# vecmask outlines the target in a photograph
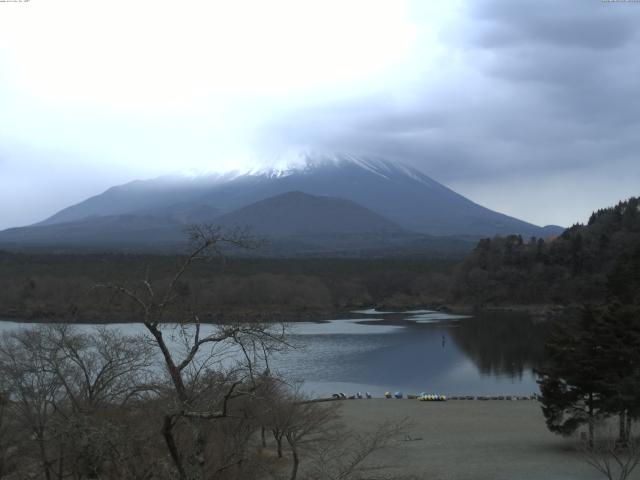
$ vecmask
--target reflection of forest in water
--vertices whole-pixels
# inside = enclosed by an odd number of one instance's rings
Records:
[[[522,378],[523,373],[539,366],[544,358],[544,339],[550,323],[536,320],[525,314],[510,312],[479,312],[471,319],[459,322],[458,327],[450,329],[450,335],[456,344],[476,365],[482,374],[495,376],[506,375],[512,378]]]

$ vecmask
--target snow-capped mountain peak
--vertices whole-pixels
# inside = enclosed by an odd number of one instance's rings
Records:
[[[349,153],[327,152],[305,150],[286,154],[274,160],[257,163],[239,168],[233,168],[225,171],[197,170],[192,169],[182,172],[182,176],[196,180],[206,179],[210,181],[221,182],[232,181],[238,178],[247,177],[270,179],[277,179],[297,175],[311,175],[320,171],[352,169],[358,169],[386,180],[394,178],[405,177],[429,187],[440,185],[414,167],[399,162],[395,162],[379,157],[358,155]]]
[[[223,215],[248,205],[290,192],[301,192],[314,196],[347,199],[386,218],[407,230],[435,235],[491,235],[507,233],[542,236],[544,232],[538,227],[487,209],[465,198],[411,166],[377,157],[335,152],[299,151],[262,164],[233,168],[220,172],[194,172],[181,179],[158,179],[133,182],[114,188],[62,211],[41,223],[46,225],[73,221],[91,217],[128,214],[132,213],[159,216],[163,216],[193,212],[211,219],[213,215]]]

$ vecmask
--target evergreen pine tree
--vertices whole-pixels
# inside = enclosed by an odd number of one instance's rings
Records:
[[[556,324],[545,346],[546,360],[545,366],[537,371],[541,395],[540,399],[547,426],[550,431],[566,436],[573,434],[581,425],[587,425],[589,429],[589,443],[593,442],[594,427],[597,420],[607,415],[605,400],[602,395],[604,380],[600,369],[602,349],[597,337],[598,321],[596,313],[586,308],[579,322]]]
[[[599,371],[603,373],[601,387],[603,398],[603,407],[608,413],[619,417],[619,439],[623,444],[628,441],[631,422],[638,419],[640,415],[640,309],[631,305],[621,305],[616,303],[608,306],[597,325],[596,331],[601,345],[600,355],[596,359]]]

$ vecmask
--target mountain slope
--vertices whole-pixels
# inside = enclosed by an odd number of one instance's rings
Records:
[[[223,208],[232,208],[288,191],[296,190],[315,195],[323,195],[349,199],[397,223],[406,229],[433,235],[467,235],[490,236],[497,234],[519,233],[525,235],[543,236],[545,232],[539,227],[490,210],[474,203],[412,168],[382,160],[346,156],[342,155],[329,158],[307,158],[303,167],[271,175],[267,174],[242,176],[220,186],[204,197],[206,201]]]
[[[110,188],[101,194],[91,197],[80,203],[66,208],[41,222],[37,225],[48,225],[75,221],[94,216],[108,216],[137,213],[152,212],[157,216],[164,217],[173,217],[173,211],[180,211],[175,216],[178,220],[183,216],[187,216],[188,210],[209,208],[213,206],[197,203],[198,199],[220,185],[232,179],[233,175],[221,175],[215,174],[204,177],[192,178],[177,176],[165,176],[149,180],[138,180]]]
[[[123,215],[94,216],[77,221],[8,229],[0,232],[0,245],[19,246],[43,246],[112,247],[136,245],[140,244],[153,246],[168,245],[185,242],[184,225],[174,220],[157,218],[149,215],[137,215],[125,214]]]
[[[319,238],[331,248],[359,248],[364,246],[378,248],[383,246],[380,237],[387,236],[409,237],[414,240],[415,235],[409,234],[397,225],[381,216],[351,201],[337,198],[313,196],[300,192],[289,192],[249,205],[216,218],[215,223],[226,228],[249,227],[255,234],[275,239],[284,239],[290,236],[285,243],[271,248],[286,253],[287,248],[294,250],[319,250],[314,238]],[[198,207],[191,211],[182,203],[164,210],[165,216],[156,216],[143,213],[86,217],[80,220],[9,229],[0,233],[0,245],[44,246],[127,247],[176,247],[185,243],[185,228],[194,215],[200,214],[204,217],[215,214],[215,210]]]
[[[379,215],[351,201],[339,198],[315,196],[296,191],[282,194],[252,204],[216,218],[216,224],[230,227],[237,226],[249,226],[258,233],[272,237],[334,235],[399,234],[404,232],[399,226]]]
[[[112,188],[102,194],[65,209],[44,221],[43,225],[80,220],[89,216],[141,214],[181,221],[190,218],[212,221],[218,216],[274,196],[293,191],[300,191],[311,195],[335,197],[350,200],[382,216],[408,230],[433,235],[457,235],[490,236],[516,233],[528,236],[546,237],[563,231],[560,227],[540,227],[487,209],[469,200],[411,167],[381,159],[341,154],[325,155],[312,154],[301,157],[297,162],[281,170],[275,169],[200,176],[195,178],[177,177],[163,177],[155,180],[139,181]],[[204,216],[192,212],[208,212]]]
[[[249,227],[254,234],[268,241],[257,250],[251,250],[250,255],[273,257],[363,257],[408,256],[461,257],[473,248],[476,239],[463,237],[436,237],[409,232],[385,218],[349,200],[331,197],[314,196],[300,192],[288,192],[246,206],[216,218],[215,223],[225,228]],[[10,229],[0,232],[0,248],[68,252],[109,250],[143,252],[168,252],[183,251],[186,241],[185,229],[187,225],[172,217],[179,213],[180,218],[185,218],[184,204],[170,209],[164,217],[145,214],[133,214],[94,216],[75,221]],[[198,208],[195,212],[209,215],[211,210],[202,211]],[[229,253],[243,254],[235,250]]]

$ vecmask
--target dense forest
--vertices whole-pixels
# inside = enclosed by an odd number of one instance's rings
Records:
[[[452,282],[451,300],[479,305],[514,304],[564,304],[601,303],[607,299],[611,286],[627,289],[626,296],[637,297],[640,278],[640,199],[632,198],[613,207],[599,210],[593,213],[586,225],[577,224],[569,228],[558,237],[544,240],[535,238],[526,240],[519,236],[498,237],[481,240],[475,249],[458,267]]]
[[[259,320],[328,315],[374,304],[398,308],[416,305],[443,303],[447,297],[452,270],[456,262],[451,260],[407,259],[276,259],[229,257],[223,262],[216,258],[195,263],[179,286],[193,309],[208,315],[208,320],[223,318],[248,318]],[[167,284],[180,259],[176,256],[111,254],[67,255],[12,253],[0,253],[0,318],[52,319],[72,321],[128,321],[131,309],[123,299],[114,298],[93,286],[102,283],[128,283],[134,288],[147,278],[156,286]]]
[[[482,239],[464,260],[422,257],[418,258],[258,258],[228,256],[225,260],[217,259],[196,262],[179,286],[190,309],[205,313],[206,320],[249,318],[260,320],[317,317],[371,305],[400,309],[415,306],[489,307],[515,305],[576,305],[605,302],[611,288],[622,289],[627,303],[637,302],[640,289],[640,199],[632,198],[615,206],[594,212],[586,225],[575,224],[558,237],[523,239],[520,235]],[[96,288],[95,284],[119,282],[139,286],[145,279],[156,285],[166,284],[180,260],[180,256],[111,253],[97,254],[72,254],[0,252],[0,316],[5,318],[46,319],[73,321],[129,321],[130,306],[123,299],[115,299]]]
[[[553,322],[546,338],[544,360],[537,372],[543,413],[550,431],[566,436],[574,435],[581,427],[586,427],[587,452],[602,451],[619,460],[620,478],[631,478],[630,473],[640,462],[640,446],[634,432],[636,423],[640,420],[640,268],[640,249],[638,245],[640,219],[637,199],[632,199],[615,207],[594,213],[586,227],[574,227],[565,233],[552,253],[566,249],[557,264],[564,260],[564,267],[570,269],[568,274],[579,280],[578,298],[583,302],[581,314],[561,322]],[[611,430],[612,418],[618,419],[618,439],[607,438],[607,429]],[[602,473],[609,471],[606,462],[592,463]],[[591,294],[593,298],[584,298],[585,294]]]

